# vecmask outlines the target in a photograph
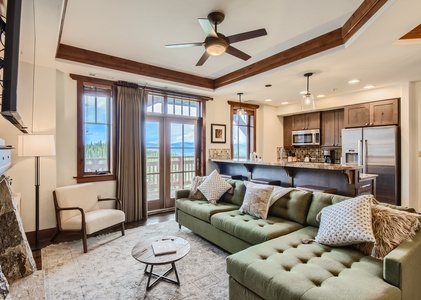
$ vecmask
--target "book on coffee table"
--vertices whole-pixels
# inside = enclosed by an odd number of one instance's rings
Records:
[[[152,245],[153,251],[156,257],[157,256],[167,254],[176,253],[176,249],[174,244],[172,240],[162,240],[158,241],[152,242]]]

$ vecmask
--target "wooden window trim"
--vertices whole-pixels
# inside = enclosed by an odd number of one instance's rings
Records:
[[[114,85],[109,85],[92,80],[86,80],[90,77],[76,78],[71,77],[77,80],[77,176],[75,178],[78,183],[109,181],[116,180],[116,107],[116,98],[115,100],[116,91]],[[113,96],[111,102],[111,124],[110,155],[110,172],[106,172],[105,174],[87,174],[84,170],[84,141],[83,137],[84,123],[84,85],[94,86],[97,87],[111,89]]]
[[[257,125],[256,116],[256,111],[259,107],[259,105],[249,104],[245,104],[241,103],[241,107],[241,108],[245,109],[247,113],[249,116],[253,116],[253,129],[254,127],[253,136],[253,145],[252,143],[253,149],[251,150],[255,151],[256,149],[256,134],[257,130],[256,125]],[[230,145],[231,157],[232,159],[234,154],[233,133],[233,123],[234,119],[233,117],[236,112],[237,109],[240,108],[240,104],[239,102],[231,101],[227,101],[230,106],[230,122],[231,134]],[[251,125],[247,127],[250,129]],[[249,146],[251,146],[250,143],[249,141]]]

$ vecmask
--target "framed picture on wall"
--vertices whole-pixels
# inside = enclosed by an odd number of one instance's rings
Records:
[[[226,143],[226,125],[222,124],[211,124],[211,143]]]

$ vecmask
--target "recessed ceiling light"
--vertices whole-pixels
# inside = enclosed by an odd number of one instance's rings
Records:
[[[360,82],[360,80],[358,79],[353,79],[347,82],[350,84],[355,84]]]
[[[327,96],[323,94],[318,95],[315,97],[319,98],[323,98]]]
[[[283,102],[280,104],[285,105],[289,103],[290,102]]]
[[[375,87],[375,85],[367,85],[363,87],[366,89],[370,89]]]
[[[303,95],[307,93],[307,91],[301,91],[300,94]]]
[[[266,99],[265,102],[271,102],[273,100],[271,99]]]

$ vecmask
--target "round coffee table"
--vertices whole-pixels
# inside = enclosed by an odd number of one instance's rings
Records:
[[[190,250],[190,244],[185,240],[179,237],[173,236],[166,236],[162,238],[158,238],[150,239],[140,242],[133,247],[132,252],[132,256],[137,260],[142,263],[146,264],[144,272],[145,274],[149,275],[146,290],[148,290],[155,286],[160,280],[162,280],[179,285],[180,285],[180,281],[175,264],[175,262],[183,258]],[[162,240],[171,240],[175,246],[176,252],[174,253],[165,254],[156,256],[154,253],[151,243]],[[153,273],[153,267],[156,265],[164,265],[166,264],[171,264],[171,268],[167,270],[164,274],[159,274]],[[176,281],[167,277],[166,277],[173,269],[176,277]],[[156,279],[151,283],[150,282],[153,275]],[[149,265],[150,269],[148,270]]]

